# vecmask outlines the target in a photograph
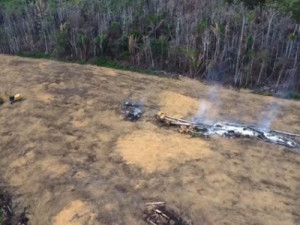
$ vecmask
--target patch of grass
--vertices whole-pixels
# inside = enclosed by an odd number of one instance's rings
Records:
[[[1,209],[0,212],[0,225],[3,225],[3,213]]]
[[[118,62],[113,60],[109,60],[103,57],[99,57],[95,62],[94,64],[98,66],[102,66],[116,69],[125,70],[129,70],[130,68],[130,66],[126,65],[124,65]]]
[[[103,57],[99,57],[93,64],[99,66],[116,69],[121,70],[136,72],[141,73],[158,76],[164,76],[162,75],[150,70],[139,69],[129,65],[126,65],[114,60],[110,60]]]
[[[23,9],[25,6],[24,2],[21,0],[0,0],[0,6],[5,7],[6,10],[11,12],[17,10]]]
[[[76,63],[81,65],[88,64],[115,69],[140,73],[162,77],[165,77],[165,75],[160,74],[154,71],[146,69],[140,69],[129,65],[123,64],[118,61],[114,60],[110,60],[104,57],[99,57],[95,60],[91,61],[92,62],[88,63],[87,64],[85,60],[75,60],[75,61],[63,59],[61,58],[53,57],[49,54],[45,53],[38,53],[24,52],[20,52],[19,51],[18,56],[30,58],[39,59],[49,59],[62,62],[69,63]],[[124,52],[125,56],[128,53]]]
[[[75,61],[76,63],[82,65],[86,64],[85,60],[81,60],[83,59]]]
[[[295,91],[291,91],[285,95],[284,98],[289,99],[300,100],[300,93],[299,93]]]
[[[274,93],[268,91],[264,91],[254,90],[253,93],[256,94],[264,96],[274,96]]]
[[[22,51],[18,53],[18,57],[19,56],[25,57],[38,59],[39,58],[49,59],[51,57],[50,54],[46,53],[38,53],[26,52],[22,52]]]

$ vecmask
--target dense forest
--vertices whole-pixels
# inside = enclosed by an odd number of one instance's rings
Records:
[[[238,87],[256,88],[261,87],[269,87],[273,90],[300,90],[300,0],[170,0],[0,0],[0,53],[15,54],[33,54],[67,60],[77,60],[94,63],[101,65],[110,62],[117,62],[124,65],[128,65],[143,69],[160,70],[189,76],[193,78],[220,82]]]

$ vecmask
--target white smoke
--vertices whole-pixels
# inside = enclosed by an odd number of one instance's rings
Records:
[[[208,119],[207,114],[209,110],[209,107],[206,101],[201,101],[200,99],[200,103],[198,111],[194,121],[196,123],[200,123],[207,122]]]
[[[211,86],[209,91],[208,94],[208,100],[200,100],[199,103],[199,107],[198,111],[194,120],[195,123],[202,123],[213,124],[214,122],[212,121],[211,114],[211,108],[213,105],[214,109],[215,110],[216,110],[220,107],[219,102],[219,87],[215,85],[216,86]]]
[[[275,102],[271,102],[266,109],[261,112],[258,118],[258,126],[263,129],[269,130],[274,121],[277,117],[279,114],[281,110],[281,108],[279,104]]]

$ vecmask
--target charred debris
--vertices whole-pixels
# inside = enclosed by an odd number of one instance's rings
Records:
[[[0,224],[3,225],[27,225],[29,221],[28,217],[27,216],[26,208],[21,212],[20,213],[16,213],[14,210],[15,206],[14,208],[12,201],[12,197],[7,193],[0,193],[0,210],[1,208],[0,215]]]
[[[188,221],[189,220],[185,219],[173,210],[167,207],[165,202],[154,202],[150,203],[145,203],[146,208],[144,211],[144,219],[148,224],[155,225],[193,225],[193,223]]]
[[[281,131],[272,130],[264,129],[259,127],[247,125],[238,124],[230,123],[222,123],[218,122],[213,124],[204,123],[200,122],[195,122],[181,119],[170,116],[162,112],[158,112],[155,116],[156,120],[161,124],[178,128],[179,132],[182,133],[189,134],[194,137],[202,137],[206,138],[217,135],[226,138],[250,138],[259,139],[271,143],[284,146],[289,148],[294,149],[300,150],[300,135]],[[122,108],[124,119],[130,121],[134,122],[138,121],[141,117],[143,112],[143,104],[130,101],[124,101]]]
[[[122,106],[122,110],[124,115],[124,119],[130,121],[134,122],[139,120],[141,118],[142,114],[143,105],[142,104],[130,101],[125,101]]]
[[[176,118],[169,116],[162,112],[158,112],[155,117],[158,122],[168,126],[173,126],[178,128],[180,133],[185,133],[195,137],[209,137],[215,135],[227,138],[241,138],[239,137],[248,138],[253,138],[262,140],[267,142],[276,144],[295,149],[300,149],[300,142],[296,139],[300,139],[300,135],[296,134],[279,131],[262,129],[261,128],[244,125],[236,124],[224,123],[206,124],[198,122],[193,122]]]

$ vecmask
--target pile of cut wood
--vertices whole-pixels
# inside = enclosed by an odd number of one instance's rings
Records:
[[[279,131],[262,129],[255,127],[245,125],[224,123],[206,124],[197,122],[197,123],[185,120],[172,117],[165,114],[165,113],[160,112],[156,114],[156,119],[161,123],[171,126],[175,126],[179,128],[179,133],[187,133],[193,135],[191,136],[209,137],[213,135],[218,135],[223,137],[232,138],[244,137],[251,138],[255,138],[263,140],[272,143],[285,146],[291,148],[300,149],[300,145],[296,138],[300,138],[300,135],[296,134]]]

